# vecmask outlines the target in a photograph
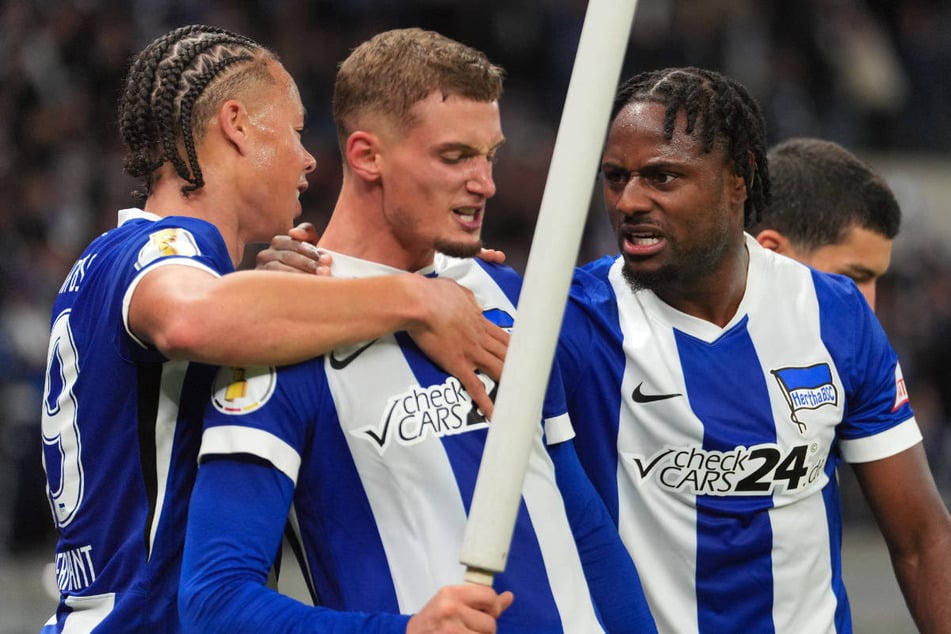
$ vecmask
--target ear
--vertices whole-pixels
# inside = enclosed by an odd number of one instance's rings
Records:
[[[242,102],[234,99],[229,99],[220,106],[217,112],[216,121],[223,136],[238,152],[243,154],[247,153],[250,140],[250,124],[249,115],[245,106]]]
[[[785,255],[789,255],[793,250],[789,240],[781,233],[773,229],[764,229],[756,235],[757,242],[766,249],[772,250]]]
[[[381,141],[378,136],[359,129],[348,137],[346,145],[345,157],[350,168],[357,176],[366,181],[375,181],[381,178]]]

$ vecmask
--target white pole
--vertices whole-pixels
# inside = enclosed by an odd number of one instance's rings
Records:
[[[467,566],[466,581],[491,585],[494,574],[504,570],[517,516],[530,448],[542,416],[542,405],[573,272],[590,203],[602,146],[636,7],[636,0],[589,0],[530,251],[514,326],[472,501],[459,562]]]

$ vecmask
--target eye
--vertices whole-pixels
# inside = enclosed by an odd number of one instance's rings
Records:
[[[601,175],[605,182],[613,186],[623,186],[630,180],[631,174],[629,171],[621,169],[615,166],[607,165],[603,165],[601,169]]]
[[[672,174],[659,172],[657,173],[651,174],[648,176],[653,183],[660,185],[665,185],[670,184],[676,177]]]
[[[441,161],[447,164],[452,165],[458,164],[462,162],[469,157],[460,152],[451,152],[440,155]]]

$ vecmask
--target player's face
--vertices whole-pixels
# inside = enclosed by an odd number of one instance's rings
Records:
[[[249,105],[250,128],[255,140],[249,158],[255,184],[253,190],[249,223],[252,228],[250,240],[267,241],[275,235],[287,232],[301,212],[300,195],[308,188],[307,175],[315,169],[315,159],[304,147],[301,141],[305,112],[295,83],[283,67],[275,62],[271,67],[277,83],[264,89],[262,97]]]
[[[873,310],[875,309],[876,282],[887,270],[890,264],[892,245],[892,241],[882,234],[854,225],[846,233],[843,240],[833,244],[823,246],[807,254],[792,253],[791,256],[819,270],[845,275],[853,279]]]
[[[743,245],[743,209],[746,193],[743,179],[736,175],[723,150],[715,147],[710,153],[703,152],[703,143],[697,134],[684,135],[684,114],[680,112],[671,141],[663,136],[665,106],[651,103],[633,103],[624,107],[610,125],[601,166],[604,198],[625,264],[625,275],[634,288],[650,288],[663,297],[671,292],[689,295],[698,289],[707,289],[715,278],[740,275],[738,262],[746,263]]]
[[[416,125],[400,134],[393,134],[382,139],[381,168],[384,220],[411,262],[408,268],[421,268],[431,262],[435,250],[459,257],[473,257],[482,246],[481,231],[487,202],[496,192],[492,171],[496,153],[504,141],[497,102],[480,102],[452,95],[445,99],[437,90],[412,107]]]

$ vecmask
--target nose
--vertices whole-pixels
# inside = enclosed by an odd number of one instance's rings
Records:
[[[496,187],[492,173],[493,163],[487,159],[486,161],[477,163],[467,181],[467,188],[470,192],[479,194],[487,199],[493,197],[496,192]]]
[[[626,215],[650,210],[652,202],[645,192],[645,188],[641,185],[639,177],[635,175],[628,180],[619,194],[615,194],[616,199],[612,207],[618,211]],[[612,190],[606,186],[605,191],[606,200],[610,201],[612,197]]]
[[[316,170],[316,160],[314,156],[308,151],[304,150],[305,157],[304,166],[304,173],[308,174]]]

